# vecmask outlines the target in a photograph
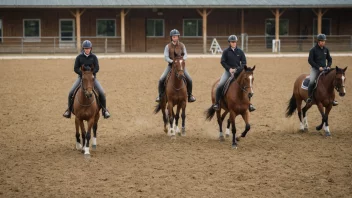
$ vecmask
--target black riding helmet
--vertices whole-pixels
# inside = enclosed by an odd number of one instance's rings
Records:
[[[178,30],[176,29],[174,29],[170,31],[170,38],[172,41],[172,36],[180,36],[180,34]]]
[[[92,48],[92,44],[89,40],[85,40],[84,42],[83,40],[82,47],[83,48]]]
[[[326,35],[324,34],[320,34],[318,35],[317,36],[317,40],[320,41],[326,41]]]
[[[235,41],[237,42],[238,40],[236,35],[230,35],[228,38],[228,42]]]

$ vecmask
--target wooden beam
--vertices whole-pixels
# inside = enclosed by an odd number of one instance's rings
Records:
[[[318,13],[314,10],[316,9],[312,9],[312,10],[318,17]]]
[[[130,11],[130,9],[128,9],[125,13],[125,17]]]
[[[214,9],[210,9],[207,13],[206,15],[208,16],[213,10]]]
[[[270,10],[274,16],[276,15],[275,11],[274,11],[270,9]]]
[[[86,10],[87,9],[83,9],[80,13],[80,15],[84,15],[83,14]]]
[[[317,26],[317,33],[320,34],[322,33],[322,10],[320,7],[318,10],[318,14],[317,18],[318,16],[317,23],[318,23]]]
[[[275,43],[276,41],[275,48],[276,48],[275,52],[278,52],[278,48],[279,34],[279,23],[280,13],[278,8],[276,9],[275,18],[275,41],[276,39]]]
[[[75,17],[76,17],[76,15],[73,11],[69,10],[70,13]]]
[[[241,9],[241,34],[244,33],[244,9]]]
[[[203,53],[206,54],[206,50],[207,34],[207,11],[204,7],[202,16],[203,18]]]
[[[330,9],[326,9],[322,14],[322,16],[326,14],[326,12]]]
[[[80,10],[78,9],[76,9],[76,15],[75,13],[76,21],[76,47],[79,54],[81,50],[81,26],[80,15],[81,17]]]
[[[123,8],[120,12],[121,26],[121,53],[125,53],[125,18],[126,14],[124,9]]]
[[[195,10],[203,17],[203,13],[198,9]]]

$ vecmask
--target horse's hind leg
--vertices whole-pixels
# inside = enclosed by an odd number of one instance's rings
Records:
[[[311,104],[307,104],[303,107],[302,111],[303,115],[303,120],[304,130],[307,131],[308,131],[308,127],[309,127],[308,123],[307,114],[308,109],[313,105]]]
[[[296,96],[297,113],[298,112],[297,114],[300,121],[300,130],[303,131],[304,131],[304,124],[302,118],[302,106],[301,108],[302,104],[302,100],[297,98]]]
[[[230,127],[231,123],[231,119],[230,117],[227,121],[227,126],[225,134],[226,132],[226,136],[227,138],[230,137]]]
[[[230,114],[231,121],[232,127],[233,140],[232,141],[232,147],[233,149],[237,149],[237,143],[236,134],[236,130],[235,121],[236,115],[234,111],[231,111]]]
[[[94,150],[96,150],[97,146],[97,135],[98,123],[96,122],[93,126],[93,133],[92,148]]]
[[[184,103],[182,107],[182,112],[181,116],[182,120],[182,134],[180,135],[185,136],[186,136],[185,122],[186,114],[186,103]]]
[[[76,148],[77,150],[81,150],[82,149],[82,145],[81,144],[79,130],[80,124],[78,119],[76,116],[75,120],[76,136]]]
[[[225,141],[224,135],[223,134],[222,123],[223,119],[221,115],[221,109],[218,111],[216,111],[217,119],[219,127],[219,139],[221,142]]]
[[[85,143],[86,141],[86,137],[85,139],[86,133],[84,123],[82,120],[80,120],[78,121],[81,129],[82,143],[83,147],[82,152],[84,152]]]
[[[176,133],[180,136],[181,136],[181,132],[178,126],[179,116],[180,111],[181,107],[180,105],[177,105],[177,111],[176,109],[175,119]]]
[[[175,132],[173,126],[174,119],[173,104],[169,102],[168,104],[168,108],[169,122],[170,126],[169,127],[169,134],[172,138],[175,137]]]
[[[85,157],[89,157],[90,156],[89,147],[89,142],[91,138],[91,131],[94,124],[94,118],[90,118],[92,119],[88,120],[88,129],[85,137],[86,139],[86,141],[84,152]]]

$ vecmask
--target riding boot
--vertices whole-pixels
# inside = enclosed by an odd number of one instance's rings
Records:
[[[192,80],[187,80],[187,84],[188,98],[188,102],[192,103],[190,102],[195,102],[196,100],[196,99],[192,94],[192,88],[193,88],[192,84]]]
[[[69,98],[68,101],[68,107],[64,114],[63,115],[64,117],[69,119],[70,117],[71,119],[72,105],[73,105],[72,102],[73,104],[72,98]]]
[[[222,88],[218,87],[217,86],[216,94],[216,98],[215,102],[216,101],[214,105],[213,104],[213,109],[217,111],[220,110],[220,103]]]
[[[105,119],[108,119],[110,116],[110,114],[106,107],[106,99],[105,94],[101,94],[98,96],[100,96],[99,98],[101,107],[102,109],[102,114]]]
[[[309,84],[308,89],[308,97],[306,101],[306,103],[311,103],[312,101],[313,94],[314,84]]]
[[[165,85],[164,87],[164,82],[160,80],[159,79],[158,90],[159,94],[157,98],[156,97],[156,101],[158,104],[161,100],[162,96],[164,93]]]

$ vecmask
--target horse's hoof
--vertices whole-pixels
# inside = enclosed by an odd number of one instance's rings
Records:
[[[167,128],[164,128],[164,132],[167,133],[168,132]]]
[[[219,135],[219,140],[220,142],[224,142],[225,140],[224,136],[222,134],[220,137]]]
[[[304,128],[304,131],[302,132],[308,132],[310,130],[308,128]]]
[[[326,138],[332,138],[332,137],[330,132],[326,132],[325,135]]]
[[[239,137],[236,137],[236,141],[240,141],[241,136],[237,136]]]
[[[228,138],[230,137],[230,134],[226,134],[225,137]]]
[[[169,137],[173,140],[177,139],[176,138],[176,135],[172,135]]]
[[[237,149],[237,144],[233,144],[232,147],[232,149]]]
[[[80,151],[81,149],[82,151],[82,145],[80,143],[76,143],[76,149]]]
[[[84,154],[84,158],[86,159],[90,159],[91,158],[90,154]]]
[[[180,132],[176,133],[179,135],[177,136],[181,136],[181,133]]]
[[[97,149],[97,145],[92,145],[92,150],[96,150]]]

